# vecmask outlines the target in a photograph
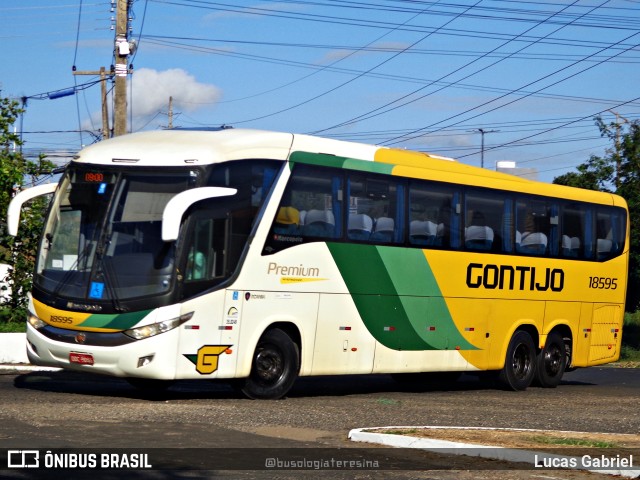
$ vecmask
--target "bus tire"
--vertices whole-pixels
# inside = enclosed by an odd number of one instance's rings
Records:
[[[537,357],[536,382],[539,386],[546,388],[555,388],[560,383],[566,367],[567,361],[567,352],[563,337],[557,332],[552,332],[547,338],[544,348],[540,352]]]
[[[241,391],[248,397],[252,399],[278,399],[283,397],[290,389],[298,376],[300,365],[298,345],[282,330],[275,328],[265,332],[258,342],[253,358],[251,372],[249,376],[245,381]]]
[[[522,391],[529,387],[535,377],[536,371],[536,348],[530,334],[523,330],[517,330],[511,338],[507,351],[505,364],[499,375],[500,382],[511,390]]]

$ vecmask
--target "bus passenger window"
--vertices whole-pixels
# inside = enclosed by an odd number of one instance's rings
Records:
[[[544,201],[533,200],[529,201],[523,200],[518,200],[516,210],[516,251],[523,254],[530,255],[544,255],[548,253],[548,249],[550,228],[550,209]]]
[[[600,261],[605,261],[616,256],[622,251],[624,240],[623,234],[626,221],[626,217],[622,209],[602,207],[596,211],[596,247],[597,259]]]
[[[351,241],[360,241],[374,243],[399,243],[400,237],[398,233],[399,225],[395,220],[398,216],[400,211],[399,190],[397,183],[388,178],[372,174],[364,174],[357,172],[350,172],[348,183],[349,198],[347,228],[347,239]]]
[[[503,244],[503,221],[505,217],[505,200],[504,195],[499,192],[484,192],[475,190],[468,192],[465,196],[465,215],[464,244],[467,249],[484,251],[501,252],[505,248]]]
[[[451,247],[451,233],[458,228],[452,225],[454,198],[455,192],[448,186],[416,181],[411,183],[409,189],[409,243],[416,246],[443,247]]]
[[[301,164],[295,164],[289,182],[284,192],[275,217],[271,226],[271,232],[265,244],[264,253],[269,254],[310,241],[316,241],[320,239],[336,239],[342,236],[343,177],[341,171],[328,168],[318,167]]]
[[[569,258],[582,258],[585,235],[586,216],[587,211],[583,205],[576,203],[569,203],[562,206],[561,214],[561,223],[560,227],[561,235],[561,256]]]

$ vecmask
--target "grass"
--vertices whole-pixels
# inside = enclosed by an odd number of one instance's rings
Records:
[[[22,322],[0,322],[0,333],[22,333],[26,332],[26,321]]]
[[[535,436],[530,439],[531,441],[545,445],[560,446],[588,447],[601,448],[615,448],[619,446],[614,443],[610,442],[593,440],[572,438],[562,437],[558,438],[546,436]]]

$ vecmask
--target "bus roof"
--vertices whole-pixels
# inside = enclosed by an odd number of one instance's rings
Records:
[[[426,153],[330,139],[307,135],[248,129],[223,128],[218,130],[195,130],[177,129],[142,132],[120,136],[91,145],[81,150],[74,162],[101,165],[134,164],[138,166],[165,166],[205,165],[225,161],[251,158],[288,160],[292,152],[303,152],[325,156],[341,157],[387,165],[393,168],[390,174],[429,179],[509,190],[624,206],[624,199],[615,195],[533,181],[511,175],[460,163],[450,158]]]

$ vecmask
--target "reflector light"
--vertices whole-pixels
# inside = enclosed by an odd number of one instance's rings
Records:
[[[340,329],[338,330],[345,331],[351,331],[351,327],[349,326],[342,326],[338,328]]]
[[[395,327],[393,326],[386,326],[385,328],[384,326],[384,331],[395,331]]]
[[[436,329],[436,327],[434,326],[429,326],[428,329],[430,331],[435,331]]]

